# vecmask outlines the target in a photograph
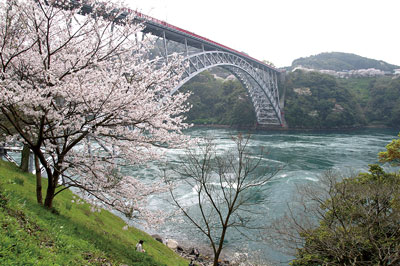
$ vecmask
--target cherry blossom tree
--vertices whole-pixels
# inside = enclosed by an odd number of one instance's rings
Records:
[[[125,166],[140,165],[163,156],[158,147],[174,147],[186,142],[187,138],[181,131],[189,126],[184,121],[183,113],[187,111],[187,94],[177,93],[171,96],[171,91],[178,83],[183,70],[179,56],[169,57],[168,64],[146,60],[144,55],[151,47],[151,40],[146,38],[138,42],[138,37],[144,26],[135,22],[133,14],[125,11],[120,4],[88,1],[83,5],[81,1],[45,0],[0,0],[0,110],[6,124],[0,126],[9,136],[8,141],[20,141],[28,146],[44,167],[48,183],[44,206],[51,208],[55,196],[67,188],[76,187],[87,201],[96,206],[109,207],[120,211],[130,217],[151,217],[144,207],[146,196],[164,190],[160,184],[145,184],[136,178],[121,174]]]

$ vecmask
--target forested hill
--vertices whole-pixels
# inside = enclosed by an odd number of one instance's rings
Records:
[[[298,70],[287,75],[285,83],[281,85],[286,90],[284,112],[289,128],[325,129],[328,128],[343,128],[361,126],[366,124],[366,119],[363,111],[356,97],[351,93],[349,89],[339,83],[335,77],[329,75],[316,72],[306,72]]]
[[[394,75],[394,69],[400,69],[399,66],[389,64],[380,60],[370,59],[353,54],[335,52],[326,53],[294,60],[286,75],[285,81],[279,87],[285,91],[285,106],[284,111],[286,120],[290,128],[336,128],[377,125],[383,125],[393,127],[400,127],[400,75]],[[333,70],[337,73],[350,72],[357,73],[358,70],[371,68],[382,71],[380,75],[343,75],[334,75]],[[301,68],[293,72],[297,67]],[[320,72],[329,73],[328,75]]]
[[[366,69],[374,68],[375,69],[390,73],[394,73],[394,69],[399,69],[400,66],[393,65],[380,60],[371,59],[350,53],[334,52],[328,53],[322,53],[320,54],[302,58],[299,58],[293,61],[292,66],[288,68],[291,70],[300,66],[304,68],[319,70],[347,71],[353,70]]]

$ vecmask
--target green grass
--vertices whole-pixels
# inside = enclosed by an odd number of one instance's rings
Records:
[[[372,83],[376,78],[372,77],[362,78],[358,78],[354,77],[354,78],[341,79],[337,79],[337,80],[340,84],[348,89],[356,98],[361,106],[361,107],[365,108],[369,100],[370,94],[369,89],[371,81]]]
[[[33,175],[20,172],[15,165],[0,160],[0,265],[150,265],[188,265],[187,261],[181,258],[166,246],[152,239],[152,237],[140,230],[133,228],[126,230],[122,229],[125,225],[123,220],[107,211],[91,212],[89,204],[80,204],[72,203],[74,195],[69,191],[65,191],[55,198],[53,211],[48,210],[36,203],[35,188],[35,179]],[[143,239],[146,253],[135,252],[135,246],[139,239]]]

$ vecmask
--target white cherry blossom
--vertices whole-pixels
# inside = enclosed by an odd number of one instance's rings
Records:
[[[183,115],[189,108],[185,101],[189,95],[180,93],[171,95],[171,91],[177,84],[183,71],[182,60],[177,56],[170,57],[167,64],[146,60],[145,54],[152,47],[149,38],[139,41],[134,36],[143,30],[143,25],[135,22],[132,13],[123,12],[123,6],[109,2],[85,1],[86,6],[81,5],[82,1],[45,0],[0,0],[0,111],[12,128],[8,131],[5,124],[0,123],[0,127],[8,134],[28,145],[44,166],[48,179],[48,186],[44,206],[51,207],[55,196],[65,188],[74,187],[79,189],[86,200],[95,206],[108,207],[118,210],[132,218],[146,218],[152,222],[159,219],[145,209],[146,196],[166,190],[160,183],[144,184],[134,177],[123,175],[120,170],[125,166],[140,165],[162,157],[159,147],[178,146],[188,141],[182,132],[187,126]],[[51,164],[45,161],[51,155]],[[84,14],[90,7],[91,14]]]

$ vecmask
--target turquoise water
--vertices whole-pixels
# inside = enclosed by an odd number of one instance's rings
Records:
[[[384,150],[385,145],[397,136],[399,130],[391,129],[366,129],[341,132],[337,131],[321,132],[276,132],[260,131],[252,132],[251,151],[257,154],[262,146],[268,154],[263,157],[261,168],[276,167],[282,168],[267,185],[264,195],[259,196],[268,199],[265,206],[259,206],[268,213],[262,217],[254,216],[261,225],[267,223],[283,214],[286,209],[287,203],[293,199],[293,193],[296,193],[296,185],[308,182],[318,182],[320,174],[329,169],[335,169],[343,172],[356,171],[366,171],[370,163],[377,163],[377,153]],[[248,253],[257,252],[255,256],[269,259],[278,264],[287,265],[290,257],[275,250],[266,243],[253,241],[259,232],[250,231],[246,233],[248,239],[241,236],[231,230],[226,242],[229,252],[245,248]],[[185,240],[206,245],[207,241],[187,223],[170,222],[156,232],[166,237]],[[224,151],[234,148],[234,144],[230,139],[231,135],[236,135],[239,131],[227,129],[198,128],[189,130],[187,133],[194,137],[202,137],[206,136],[215,138],[219,150]],[[147,179],[157,179],[160,174],[156,165],[150,165],[146,168],[135,171],[138,176]],[[168,202],[168,195],[161,197],[154,197],[150,202],[151,208],[166,210],[171,208]],[[178,196],[193,205],[194,191],[185,185],[178,189]],[[182,150],[171,150],[167,152],[168,162],[173,163],[180,161],[179,156],[184,155]]]

